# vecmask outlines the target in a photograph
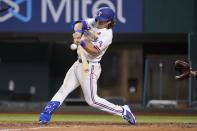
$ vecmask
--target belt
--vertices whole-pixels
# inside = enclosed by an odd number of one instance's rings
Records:
[[[100,63],[100,61],[91,61],[87,60],[88,63]],[[78,59],[79,63],[82,63],[82,59]]]

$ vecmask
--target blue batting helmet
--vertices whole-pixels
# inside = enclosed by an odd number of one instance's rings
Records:
[[[114,20],[115,16],[115,14],[113,10],[111,8],[107,7],[103,7],[99,9],[96,16],[95,20],[98,21],[105,21]]]

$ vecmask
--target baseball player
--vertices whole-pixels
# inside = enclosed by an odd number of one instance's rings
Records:
[[[80,85],[82,89],[86,102],[91,106],[110,113],[118,115],[124,118],[129,124],[134,125],[136,122],[136,120],[128,105],[121,106],[113,104],[102,98],[97,95],[97,81],[99,78],[101,71],[100,61],[102,57],[111,43],[112,43],[112,39],[113,35],[112,29],[114,25],[114,19],[115,15],[112,9],[108,7],[103,7],[99,9],[95,18],[85,19],[87,20],[76,21],[73,25],[74,31],[73,36],[73,40],[75,44],[82,46],[85,51],[84,54],[89,64],[89,70],[84,76],[84,72],[81,58],[78,52],[78,59],[72,66],[68,71],[65,77],[63,84],[44,109],[41,113],[39,119],[39,123],[44,124],[49,123],[52,115],[55,110],[61,105],[70,92],[71,92],[75,89]],[[89,32],[95,32],[93,34]],[[82,35],[84,37],[82,40]]]

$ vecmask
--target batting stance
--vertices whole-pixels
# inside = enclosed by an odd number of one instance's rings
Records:
[[[74,28],[73,39],[74,43],[83,47],[85,58],[87,59],[89,71],[84,71],[80,53],[79,54],[79,49],[77,50],[78,54],[78,59],[72,66],[68,71],[65,77],[63,84],[54,96],[41,113],[39,118],[39,122],[43,124],[49,123],[52,115],[55,110],[61,105],[70,92],[71,92],[75,89],[80,85],[82,89],[86,102],[91,106],[107,112],[121,116],[126,120],[127,120],[129,124],[135,124],[136,120],[130,109],[128,105],[121,106],[113,104],[102,98],[97,95],[97,81],[99,78],[101,71],[100,61],[102,57],[106,51],[108,47],[112,42],[113,34],[112,29],[114,25],[114,19],[115,15],[112,9],[108,7],[103,7],[98,10],[97,17],[85,20],[77,21],[74,24]]]

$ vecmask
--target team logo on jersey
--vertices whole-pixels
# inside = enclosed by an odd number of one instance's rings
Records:
[[[98,42],[100,47],[103,45],[103,41],[100,41]]]

